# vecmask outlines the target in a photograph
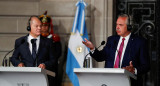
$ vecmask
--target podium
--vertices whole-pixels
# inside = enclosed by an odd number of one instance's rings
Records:
[[[134,79],[138,79],[137,78],[135,75],[128,71],[124,69],[116,68],[74,68],[74,71],[78,77],[80,86],[128,86],[132,85],[130,83],[130,77]]]
[[[43,69],[36,67],[0,67],[0,86],[48,86],[48,80],[47,75],[53,76],[54,78],[55,74],[55,73],[48,70]]]

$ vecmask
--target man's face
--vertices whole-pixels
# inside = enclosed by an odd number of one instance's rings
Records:
[[[31,20],[30,25],[31,29],[30,34],[34,37],[38,37],[41,33],[40,34],[41,30],[41,26],[42,28],[41,22],[37,17],[33,17]]]
[[[127,30],[127,17],[120,17],[117,19],[116,26],[116,30],[117,34],[123,37],[125,37],[131,32]]]
[[[49,32],[49,25],[42,25],[41,33],[42,31],[42,33],[46,33]]]

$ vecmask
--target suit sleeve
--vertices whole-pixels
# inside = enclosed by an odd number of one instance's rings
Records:
[[[107,40],[107,42],[105,46],[102,50],[98,50],[97,47],[94,52],[95,53],[91,53],[90,51],[91,58],[92,57],[97,61],[99,62],[104,61],[108,58],[105,57],[108,57],[108,52],[111,45],[110,40],[110,36]]]
[[[20,52],[19,48],[20,44],[19,40],[17,40],[15,41],[15,45],[14,49],[15,49],[11,58],[11,63],[12,61],[13,66],[19,66],[17,65],[21,62],[19,56],[20,58],[20,54],[19,50]]]
[[[62,49],[61,42],[54,42],[53,45],[53,52],[56,59],[58,60],[58,59],[61,55]]]
[[[43,63],[46,65],[46,69],[53,70],[53,66],[55,65],[55,57],[53,51],[54,53],[52,40],[48,40],[48,43],[47,43],[49,46],[48,45],[49,49],[49,53],[48,51],[49,57],[48,55],[48,60]]]
[[[140,48],[140,54],[139,58],[140,56],[139,60],[140,61],[138,66],[137,64],[137,74],[141,74],[140,75],[148,72],[150,68],[150,64],[149,57],[148,48],[147,41],[145,40],[143,40],[141,44],[139,50]]]

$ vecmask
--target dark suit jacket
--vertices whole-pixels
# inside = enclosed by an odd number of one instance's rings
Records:
[[[19,66],[17,65],[21,62],[25,64],[24,65],[27,67],[35,67],[36,62],[35,58],[34,60],[29,49],[29,43],[27,42],[28,36],[28,35],[17,39],[16,38],[15,45],[15,52],[14,50],[13,54],[11,58],[11,61],[14,67],[15,66]],[[53,67],[55,63],[55,59],[53,53],[53,45],[52,40],[49,39],[44,37],[40,36],[40,43],[39,48],[37,54],[37,63],[38,65],[42,63],[44,63],[46,67],[46,69],[53,71]]]
[[[147,45],[147,41],[144,39],[135,35],[131,34],[131,36],[130,37],[127,45],[126,48],[123,59],[122,64],[121,68],[122,67],[124,67],[129,66],[129,62],[132,61],[133,65],[137,70],[137,77],[140,82],[141,80],[141,76],[149,71],[150,66],[149,61],[149,57]],[[90,53],[93,58],[98,61],[105,61],[105,68],[112,68],[114,67],[115,53],[119,51],[117,51],[117,47],[120,37],[121,36],[115,35],[117,36],[112,36],[108,37],[108,39],[105,47],[100,51],[96,49],[94,53]],[[139,77],[140,75],[140,79]]]

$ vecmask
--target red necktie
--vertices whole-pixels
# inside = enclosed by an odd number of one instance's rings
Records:
[[[114,68],[119,68],[120,66],[120,62],[123,49],[124,43],[125,38],[123,38],[119,48],[119,50],[117,54],[117,57],[115,63]]]

